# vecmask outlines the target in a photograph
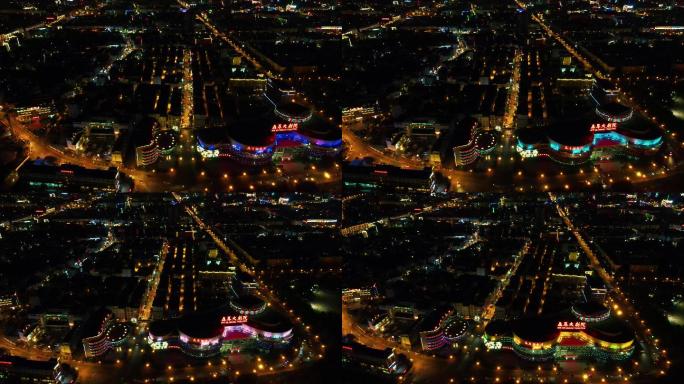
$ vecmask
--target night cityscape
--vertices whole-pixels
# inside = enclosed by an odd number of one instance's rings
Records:
[[[344,184],[357,188],[371,172],[405,173],[404,178],[419,178],[422,169],[442,174],[451,190],[461,192],[507,192],[599,190],[643,191],[681,189],[684,116],[682,112],[682,66],[684,58],[684,10],[682,1],[616,0],[510,1],[494,0],[460,1],[419,0],[403,1],[370,0],[343,2],[342,15],[343,80],[347,84],[342,107],[343,136],[350,164]]]
[[[379,382],[445,383],[452,382],[593,382],[634,382],[638,383],[681,382],[681,310],[683,271],[681,246],[684,202],[681,195],[652,194],[467,194],[436,198],[422,193],[356,195],[345,200],[343,227],[345,268],[343,287],[342,364],[351,380],[371,374]]]
[[[0,5],[0,384],[131,384],[158,383],[311,384],[684,383],[684,85],[684,0],[1,0]]]
[[[0,382],[116,383],[173,382],[214,382],[261,383],[301,382],[305,376],[319,383],[337,365],[339,345],[341,259],[339,255],[338,200],[314,195],[155,195],[68,194],[56,196],[0,195],[0,246],[3,251],[0,260]]]
[[[239,191],[339,191],[341,175],[340,166],[342,147],[338,93],[340,31],[332,1],[304,1],[300,6],[279,1],[200,0],[187,2],[172,0],[7,0],[0,4],[0,171],[4,189],[22,191],[43,190],[145,192],[176,191],[234,192]]]

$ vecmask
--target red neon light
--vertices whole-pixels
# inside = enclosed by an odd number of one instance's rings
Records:
[[[591,125],[590,130],[592,132],[600,132],[613,131],[617,129],[617,123],[613,122],[609,122],[611,123],[596,123]]]
[[[559,321],[557,325],[557,329],[560,330],[585,330],[586,328],[586,323],[584,322],[569,322],[565,321],[563,322]]]
[[[72,174],[75,172],[71,170],[60,170],[60,173],[65,174]]]
[[[221,324],[223,325],[242,324],[246,322],[247,322],[248,318],[246,315],[241,315],[237,316],[224,316],[221,320]]]
[[[5,365],[10,366],[14,364],[12,362],[4,361],[0,361],[0,365]]]
[[[298,130],[300,124],[296,123],[282,123],[280,124],[274,124],[271,131],[274,133],[277,132],[290,132]]]
[[[384,170],[375,170],[372,172],[376,174],[380,174],[384,175],[388,174],[388,171]]]
[[[346,350],[353,351],[353,348],[348,346],[342,346],[342,348]]]
[[[251,146],[246,146],[244,147],[246,151],[252,152],[263,151],[267,149],[269,147]]]

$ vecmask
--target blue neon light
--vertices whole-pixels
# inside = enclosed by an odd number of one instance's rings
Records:
[[[328,140],[314,139],[312,140],[298,132],[281,132],[276,134],[276,146],[279,140],[295,141],[304,145],[308,145],[312,143],[320,147],[333,148],[338,147],[342,145],[342,139],[334,140]]]

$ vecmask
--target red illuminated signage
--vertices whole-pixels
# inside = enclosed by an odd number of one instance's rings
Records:
[[[564,145],[560,147],[564,150],[571,150],[569,151],[576,150],[581,150],[585,147],[583,146],[568,146]]]
[[[559,321],[557,325],[557,329],[560,330],[574,330],[572,331],[581,330],[585,330],[586,328],[586,323],[584,322],[575,322]]]
[[[242,324],[246,322],[247,322],[248,318],[246,315],[241,315],[237,316],[224,316],[221,320],[221,324],[223,325]]]
[[[617,129],[617,123],[613,122],[609,122],[611,123],[600,123],[592,124],[590,128],[591,133],[592,132],[600,132],[613,131]]]
[[[272,127],[272,132],[290,132],[298,130],[300,124],[296,123],[281,123],[279,124],[274,124]]]
[[[265,151],[269,147],[255,146],[246,146],[244,147],[246,151],[253,152]]]

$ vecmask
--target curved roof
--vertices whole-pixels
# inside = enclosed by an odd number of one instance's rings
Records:
[[[486,325],[485,329],[485,333],[488,335],[497,337],[502,336],[510,335],[512,332],[512,326],[511,322],[499,319],[497,320],[493,320]]]
[[[577,303],[572,306],[575,312],[581,315],[589,317],[599,317],[604,315],[610,312],[609,308],[595,301],[591,301],[587,302],[583,302]]]
[[[249,317],[248,324],[258,329],[269,332],[278,333],[283,333],[290,330],[294,327],[287,317],[271,309],[267,308],[265,311],[257,315]]]
[[[323,140],[340,140],[342,135],[342,131],[334,122],[328,121],[318,116],[314,116],[312,119],[304,123],[300,124],[299,132],[311,138]]]
[[[517,129],[515,134],[519,141],[524,144],[533,145],[542,143],[546,143],[547,139],[546,133],[543,129],[533,128]]]
[[[264,119],[263,121],[258,121],[254,120],[248,121],[238,121],[231,124],[228,128],[222,127],[207,128],[196,131],[197,138],[207,145],[216,145],[229,144],[231,138],[235,141],[243,145],[264,147],[274,144],[275,140],[275,136],[271,132],[272,125]]]
[[[258,309],[262,307],[266,303],[262,299],[254,295],[243,295],[237,298],[231,299],[231,303],[240,309],[250,311]]]
[[[611,102],[606,104],[597,106],[597,110],[611,116],[621,116],[626,115],[630,113],[632,109],[622,104],[615,102]]]
[[[626,343],[635,339],[634,331],[624,322],[618,319],[610,319],[597,323],[593,323],[584,331],[588,334],[597,339],[612,343]]]
[[[617,130],[618,132],[627,137],[645,140],[653,140],[662,136],[661,130],[652,122],[644,117],[636,114],[633,118],[626,122],[619,124]]]
[[[526,319],[517,320],[513,325],[513,333],[522,339],[531,342],[547,342],[556,340],[559,335],[558,329],[556,328],[557,322],[546,318],[530,318]]]
[[[220,322],[220,317],[212,314],[194,314],[185,316],[179,320],[178,331],[192,338],[207,339],[218,337],[222,334],[223,327]]]
[[[584,119],[576,119],[578,120],[566,121],[558,123],[549,127],[547,133],[548,138],[562,145],[571,146],[575,147],[589,145],[593,142],[593,135],[590,131],[590,123]]]
[[[271,131],[274,121],[266,117],[247,120],[238,120],[230,124],[228,128],[228,135],[235,141],[244,145],[253,146],[261,146],[261,147],[273,145],[275,141],[275,136]]]
[[[304,118],[311,114],[311,109],[308,107],[298,103],[292,102],[285,102],[287,103],[282,103],[277,106],[277,110],[283,114],[296,118]]]
[[[149,328],[149,332],[152,336],[157,337],[164,337],[174,335],[177,331],[177,322],[173,320],[157,320],[150,323]]]

